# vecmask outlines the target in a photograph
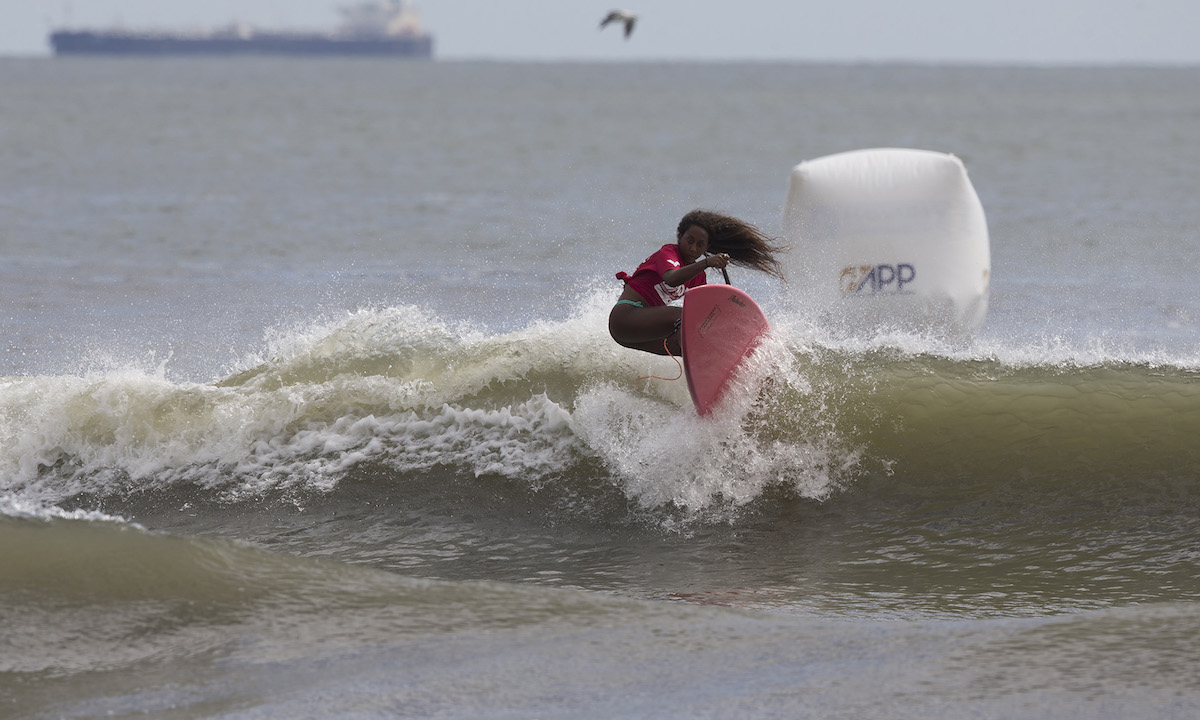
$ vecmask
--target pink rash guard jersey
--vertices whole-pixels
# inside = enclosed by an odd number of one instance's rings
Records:
[[[682,298],[686,289],[706,284],[706,274],[702,271],[683,285],[675,287],[667,285],[663,279],[663,274],[669,270],[679,268],[682,264],[677,243],[670,243],[663,246],[649,257],[630,275],[624,272],[617,273],[616,277],[631,287],[646,300],[648,306],[658,306],[665,305]]]

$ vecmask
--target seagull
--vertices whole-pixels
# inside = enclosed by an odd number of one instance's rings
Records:
[[[600,25],[601,30],[608,24],[612,22],[622,22],[624,25],[624,36],[627,40],[632,33],[638,16],[631,12],[623,10],[613,10],[604,18]]]

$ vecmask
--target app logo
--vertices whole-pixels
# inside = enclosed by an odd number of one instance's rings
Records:
[[[912,292],[904,287],[914,281],[916,274],[913,264],[900,263],[895,265],[889,264],[847,266],[840,272],[839,285],[842,294],[874,294],[878,293],[899,294]]]

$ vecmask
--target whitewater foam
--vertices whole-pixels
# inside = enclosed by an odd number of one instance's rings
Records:
[[[144,529],[141,525],[131,522],[122,516],[110,514],[95,510],[86,510],[82,509],[66,510],[53,506],[47,506],[13,497],[0,497],[0,516],[12,518],[47,521],[62,520],[115,523],[140,529]]]

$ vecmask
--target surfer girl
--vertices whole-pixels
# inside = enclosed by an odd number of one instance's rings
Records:
[[[677,229],[677,242],[664,245],[641,264],[631,276],[623,271],[615,276],[626,284],[609,317],[609,331],[614,340],[622,346],[660,355],[681,355],[680,337],[678,331],[682,308],[668,304],[682,298],[686,289],[706,284],[706,269],[723,268],[732,263],[748,266],[782,279],[782,268],[774,255],[783,249],[756,228],[736,218],[706,210],[693,210],[682,217]]]

